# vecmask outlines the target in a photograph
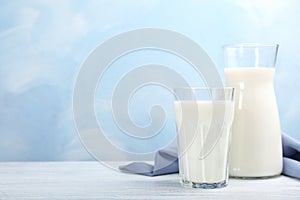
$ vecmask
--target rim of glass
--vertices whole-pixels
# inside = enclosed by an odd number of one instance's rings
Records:
[[[225,86],[227,87],[178,87],[173,89],[174,94],[176,97],[175,101],[184,101],[188,100],[189,101],[191,99],[180,98],[180,96],[186,94],[189,95],[191,94],[196,95],[199,93],[199,94],[203,94],[204,91],[206,95],[208,92],[212,94],[225,94],[224,99],[215,99],[212,97],[211,101],[216,101],[223,100],[228,101],[226,100],[233,101],[234,101],[235,89],[234,87],[229,87]],[[179,96],[177,96],[178,94]],[[194,100],[196,100],[195,98]],[[230,96],[227,96],[228,95]],[[226,96],[228,97],[225,97]]]
[[[227,87],[177,87],[173,89],[174,91],[179,90],[234,90],[234,87],[230,87],[226,86]]]
[[[223,49],[230,48],[239,48],[243,47],[246,48],[261,47],[274,47],[278,48],[279,46],[279,44],[277,43],[235,43],[231,44],[227,44],[223,45]]]

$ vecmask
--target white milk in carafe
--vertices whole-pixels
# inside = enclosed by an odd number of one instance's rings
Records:
[[[235,115],[232,130],[232,138],[230,152],[230,176],[239,177],[266,177],[280,174],[282,170],[282,161],[281,134],[280,123],[273,83],[274,76],[275,72],[275,68],[251,67],[243,67],[239,68],[225,68],[227,86],[234,87],[236,92],[235,97]]]

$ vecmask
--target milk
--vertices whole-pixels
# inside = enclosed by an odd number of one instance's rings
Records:
[[[232,124],[234,112],[234,106],[232,101],[221,101],[212,103],[211,101],[175,101],[175,107],[177,128],[178,136],[177,134],[179,162],[179,167],[181,178],[183,182],[204,183],[219,183],[223,181],[227,181],[228,174],[227,169],[228,148],[231,124]],[[215,114],[224,119],[223,127],[221,128],[220,136],[211,152],[206,157],[201,158],[200,153],[205,142],[208,136],[208,131],[212,121],[213,105],[215,110]],[[198,119],[198,122],[197,122],[193,119]],[[185,112],[184,119],[182,117]],[[195,112],[198,106],[198,111]]]
[[[281,136],[281,132],[276,100],[273,85],[273,81],[275,70],[274,68],[266,68],[242,67],[240,68],[225,68],[225,70],[227,85],[235,88],[235,119],[233,123],[230,156],[230,176],[245,177],[256,177],[273,176],[281,173],[282,169],[282,159]]]

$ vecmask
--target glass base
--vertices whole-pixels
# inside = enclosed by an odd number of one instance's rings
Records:
[[[230,178],[239,179],[249,180],[254,179],[267,179],[279,177],[281,174],[275,174],[277,175],[258,176],[237,176],[231,175],[229,176]]]
[[[190,188],[198,188],[207,189],[222,188],[227,186],[228,184],[226,180],[222,181],[223,182],[213,183],[198,183],[190,181],[182,180],[181,179],[181,184],[183,187]]]

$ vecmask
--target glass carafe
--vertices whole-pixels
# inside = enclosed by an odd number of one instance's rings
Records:
[[[235,108],[235,115],[232,130],[232,137],[230,153],[230,168],[229,173],[231,177],[243,177],[247,178],[264,177],[268,177],[278,175],[282,172],[282,150],[280,122],[275,94],[273,85],[274,79],[276,59],[279,45],[275,44],[236,44],[234,45],[227,45],[224,47],[225,71],[227,86],[234,87],[236,91]]]

